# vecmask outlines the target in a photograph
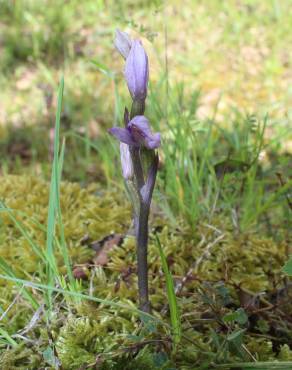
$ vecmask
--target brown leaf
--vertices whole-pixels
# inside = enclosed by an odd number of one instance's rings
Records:
[[[108,253],[116,246],[120,244],[122,240],[122,236],[119,234],[114,234],[110,236],[103,239],[103,240],[96,243],[92,243],[92,247],[96,250],[96,255],[93,259],[94,264],[99,266],[103,266],[107,264],[108,262]]]
[[[73,275],[75,279],[87,280],[88,278],[88,269],[84,266],[77,266],[73,268]]]

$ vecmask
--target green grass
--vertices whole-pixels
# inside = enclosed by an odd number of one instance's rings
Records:
[[[174,285],[173,278],[170,272],[168,267],[166,258],[163,251],[160,241],[158,237],[156,237],[158,247],[162,265],[162,268],[165,276],[166,282],[167,295],[169,304],[170,316],[174,346],[174,350],[176,349],[176,345],[180,344],[181,336],[181,319],[177,302]]]

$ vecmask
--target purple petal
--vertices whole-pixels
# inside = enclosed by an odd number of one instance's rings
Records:
[[[125,59],[127,58],[130,52],[132,41],[129,35],[125,32],[121,31],[118,29],[117,28],[115,35],[114,45],[119,52],[124,58]]]
[[[138,40],[133,40],[131,49],[129,54],[126,60],[125,71],[125,77],[127,82],[128,88],[133,100],[138,100],[142,101],[146,99],[149,74],[148,63],[148,58],[146,53],[140,41]]]
[[[129,129],[133,128],[137,128],[138,129],[146,135],[150,133],[151,133],[151,131],[149,121],[146,117],[142,115],[137,115],[139,116],[136,116],[130,121],[128,125]]]
[[[147,118],[143,116],[136,116],[129,122],[128,127],[129,128],[132,138],[140,145],[144,145],[146,148],[150,149],[154,149],[159,147],[160,145],[160,134],[158,133],[152,133],[150,127],[149,122]]]
[[[128,144],[120,143],[120,155],[121,159],[122,171],[124,179],[128,180],[132,178],[133,178],[133,166],[129,148]]]
[[[161,143],[161,137],[160,133],[154,133],[152,136],[152,138],[149,138],[147,141],[147,147],[150,149],[155,149],[159,147]]]
[[[118,127],[114,127],[110,129],[109,128],[109,133],[110,133],[118,139],[119,141],[129,145],[137,145],[135,141],[132,138],[131,134],[128,129]]]

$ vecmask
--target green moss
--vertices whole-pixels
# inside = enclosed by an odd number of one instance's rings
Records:
[[[265,293],[266,298],[283,285],[283,276],[281,270],[286,257],[284,243],[278,243],[254,232],[235,234],[227,219],[222,216],[211,226],[201,222],[194,233],[187,225],[179,221],[176,228],[169,227],[164,219],[157,219],[151,223],[161,230],[158,234],[174,278],[178,282],[193,269],[179,299],[180,310],[183,318],[183,332],[192,342],[184,341],[171,361],[169,331],[161,327],[141,326],[137,315],[124,309],[110,308],[92,302],[63,300],[59,295],[54,298],[54,310],[49,321],[44,314],[27,335],[32,344],[31,349],[21,345],[15,349],[2,345],[1,369],[25,368],[28,354],[33,357],[37,367],[51,365],[44,357],[45,350],[54,343],[56,353],[64,369],[78,369],[85,365],[94,367],[98,363],[103,369],[140,369],[155,368],[163,351],[168,352],[166,362],[184,369],[206,365],[216,354],[216,335],[222,342],[226,335],[220,322],[225,314],[232,312],[226,301],[236,308],[241,306],[241,291],[251,294]],[[61,203],[67,244],[73,264],[85,264],[90,281],[80,282],[80,289],[87,293],[89,288],[93,296],[122,302],[132,306],[137,304],[137,288],[135,242],[133,237],[125,238],[122,246],[115,246],[108,254],[109,261],[107,266],[91,268],[87,265],[95,253],[80,241],[86,236],[93,240],[99,240],[112,233],[127,233],[131,217],[128,204],[118,192],[104,192],[93,186],[83,190],[78,184],[63,183],[61,187]],[[6,206],[12,209],[13,214],[40,248],[45,248],[48,195],[48,183],[40,179],[22,176],[6,176],[0,183],[0,198]],[[32,251],[30,245],[4,210],[1,214],[0,237],[0,254],[18,277],[41,282],[45,274],[43,263]],[[149,239],[149,268],[151,301],[156,316],[166,320],[166,302],[165,283],[154,237]],[[291,360],[291,349],[282,341],[276,353],[270,339],[246,335],[243,340],[251,352],[260,360]],[[34,313],[28,302],[20,295],[2,320],[2,325],[12,335],[27,326]],[[19,287],[0,279],[0,296],[1,307],[4,312],[19,292]],[[56,256],[60,271],[66,274],[63,258],[57,247]],[[240,354],[225,349],[225,361],[237,360]],[[259,319],[256,331],[265,318],[267,333],[271,329],[267,317]],[[208,323],[198,323],[207,313],[213,319]],[[241,326],[233,322],[228,328],[228,334]],[[34,295],[39,302],[43,301],[42,292],[34,291]],[[150,341],[146,346],[134,347],[142,341]],[[220,233],[225,233],[216,244],[212,244]],[[199,344],[199,351],[192,343]]]
[[[105,197],[102,191],[95,196],[96,188],[81,189],[78,184],[64,183],[61,186],[61,204],[66,241],[73,263],[82,263],[87,261],[93,254],[92,250],[81,245],[80,241],[88,234],[92,240],[98,240],[114,232],[120,232],[126,229],[130,215],[129,209],[125,205],[118,202],[118,197],[110,193]],[[45,248],[47,211],[49,187],[46,182],[36,178],[21,176],[8,176],[1,178],[0,197],[3,203],[11,209],[16,218],[23,226],[33,240],[41,249]],[[0,251],[2,257],[9,262],[20,278],[29,273],[33,273],[40,268],[38,257],[33,254],[29,244],[10,218],[8,213],[2,212],[1,217],[0,236],[1,240]],[[63,263],[60,253],[56,248],[56,254],[60,267]]]
[[[41,361],[41,355],[35,352],[35,350],[28,348],[24,344],[12,349],[1,352],[0,361],[0,368],[4,370],[12,370],[16,369],[20,370],[37,369]]]
[[[129,210],[125,205],[118,201],[118,197],[108,192],[107,197],[101,192],[97,193],[96,187],[82,189],[79,185],[71,183],[63,183],[61,187],[61,203],[66,241],[72,261],[72,265],[86,263],[93,257],[95,251],[81,244],[81,240],[88,234],[92,240],[98,240],[114,232],[120,232],[126,229],[130,214]],[[38,247],[43,250],[45,249],[47,211],[49,184],[41,179],[22,176],[6,176],[1,179],[0,192],[0,200],[11,210],[13,215]],[[0,255],[19,278],[32,279],[33,275],[37,280],[44,275],[45,267],[42,261],[33,251],[28,241],[21,233],[7,211],[2,211],[0,221]],[[13,332],[26,325],[27,315],[31,316],[32,312],[29,306],[25,305],[20,308],[14,305],[6,317],[10,324],[9,330]],[[4,280],[0,280],[0,301],[2,310],[5,311],[15,296],[18,288]],[[56,247],[56,258],[61,272],[66,272],[63,259],[60,250]]]
[[[285,344],[280,347],[280,351],[278,357],[279,360],[284,361],[292,361],[292,351],[287,344]]]

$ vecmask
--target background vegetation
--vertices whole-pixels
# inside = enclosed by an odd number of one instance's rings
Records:
[[[207,368],[219,366],[227,368],[291,368],[291,363],[263,363],[263,361],[292,361],[291,288],[287,277],[281,270],[291,251],[291,157],[292,147],[291,110],[291,41],[292,8],[290,0],[250,0],[124,1],[0,0],[0,81],[1,223],[0,227],[1,309],[1,369],[50,367],[67,369],[92,368]],[[121,121],[124,106],[129,103],[123,79],[122,62],[113,45],[114,30],[118,27],[142,39],[150,60],[150,87],[146,113],[155,129],[162,132],[161,165],[154,201],[149,259],[154,317],[145,317],[135,310],[136,290],[134,240],[124,237],[130,226],[130,215],[121,177],[117,143],[107,134],[107,128]],[[173,278],[177,295],[182,334],[178,341],[176,323],[168,319],[164,276],[171,287],[164,260],[159,259],[159,240]],[[62,75],[66,81],[63,100],[57,95]],[[102,264],[100,251],[105,251]]]

